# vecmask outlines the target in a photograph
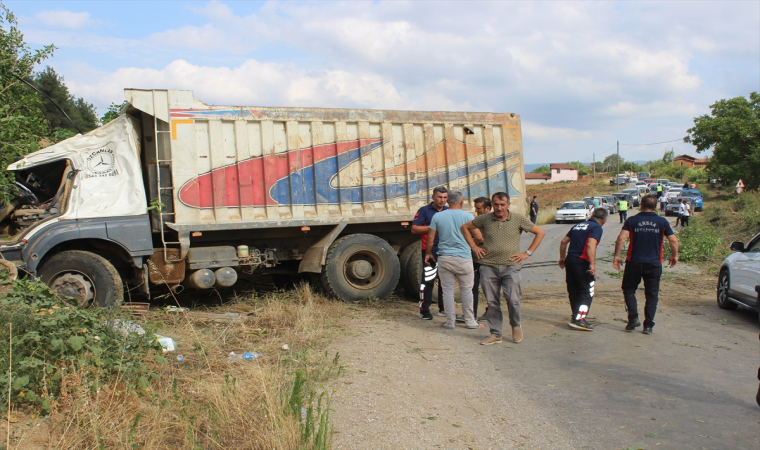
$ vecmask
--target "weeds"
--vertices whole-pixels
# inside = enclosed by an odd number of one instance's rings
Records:
[[[50,448],[81,449],[99,448],[116,449],[151,448],[216,449],[325,449],[331,446],[330,393],[320,384],[341,374],[340,355],[327,353],[323,348],[332,329],[345,314],[347,306],[312,293],[306,285],[289,292],[239,299],[215,311],[234,312],[258,311],[253,320],[231,324],[195,322],[191,314],[158,312],[147,313],[147,319],[162,326],[161,334],[173,337],[184,359],[169,358],[168,364],[150,363],[157,376],[143,396],[129,395],[122,384],[107,383],[97,392],[79,388],[73,393],[69,407],[51,416]],[[254,361],[227,362],[227,354],[231,351],[259,351],[265,356]],[[281,350],[284,343],[288,343],[291,350]]]
[[[698,261],[705,261],[714,255],[721,243],[720,237],[716,228],[702,224],[703,223],[696,216],[689,226],[684,228],[678,235],[680,249],[679,254],[681,260],[689,262]]]

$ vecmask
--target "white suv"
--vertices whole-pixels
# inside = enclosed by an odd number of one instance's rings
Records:
[[[731,243],[730,247],[735,253],[727,257],[722,263],[720,273],[717,291],[717,303],[720,308],[730,310],[736,309],[740,304],[758,311],[760,320],[760,305],[759,294],[755,288],[760,285],[760,232],[750,240],[746,247],[743,242],[737,241]]]

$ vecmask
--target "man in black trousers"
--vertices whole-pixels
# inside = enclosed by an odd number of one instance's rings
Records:
[[[656,214],[657,198],[649,193],[642,199],[640,213],[627,219],[616,241],[613,263],[613,268],[619,271],[622,263],[621,253],[625,243],[629,239],[622,285],[628,316],[628,323],[625,328],[626,331],[632,331],[641,324],[638,316],[636,291],[643,278],[646,299],[644,328],[643,333],[649,335],[653,332],[654,321],[658,300],[660,279],[662,274],[663,244],[666,237],[670,245],[671,255],[668,261],[671,268],[677,264],[679,244],[668,220]]]
[[[421,239],[423,279],[421,280],[419,306],[420,310],[420,318],[424,320],[432,320],[433,318],[429,308],[432,302],[433,292],[435,286],[435,282],[438,277],[437,268],[437,256],[438,236],[436,236],[434,242],[427,242],[427,235],[430,230],[429,226],[434,215],[439,212],[448,209],[447,203],[448,195],[448,191],[445,186],[439,186],[434,188],[431,198],[431,203],[419,209],[414,218],[412,225],[412,234],[421,235]],[[439,316],[445,316],[442,291],[442,287],[439,281],[438,286],[438,300]],[[435,260],[428,263],[425,262],[427,245],[432,248],[433,256]]]
[[[610,212],[605,208],[596,208],[593,212],[592,218],[571,228],[560,244],[560,252],[559,267],[565,269],[567,287],[572,313],[571,321],[567,324],[572,328],[585,331],[593,331],[593,327],[585,321],[593,299],[596,271],[596,250],[603,233],[602,227],[606,222]]]

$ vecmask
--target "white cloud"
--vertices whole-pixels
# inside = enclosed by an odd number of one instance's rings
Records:
[[[64,10],[50,10],[38,12],[34,16],[34,18],[37,23],[46,27],[53,28],[58,28],[79,30],[93,23],[88,12],[75,12]]]
[[[248,60],[233,68],[194,65],[183,60],[176,60],[160,69],[149,69],[132,67],[124,68],[98,77],[98,81],[80,82],[74,80],[68,82],[71,91],[101,105],[123,98],[123,89],[128,87],[146,89],[185,89],[194,91],[197,99],[210,103],[245,106],[289,106],[354,107],[389,109],[405,109],[409,102],[395,88],[389,81],[375,74],[359,74],[336,70],[321,70],[307,71],[290,64],[264,63],[254,60]]]

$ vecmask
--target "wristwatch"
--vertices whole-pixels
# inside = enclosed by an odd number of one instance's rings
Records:
[[[526,253],[529,255],[527,256],[532,256],[533,252],[529,250],[526,250]]]

